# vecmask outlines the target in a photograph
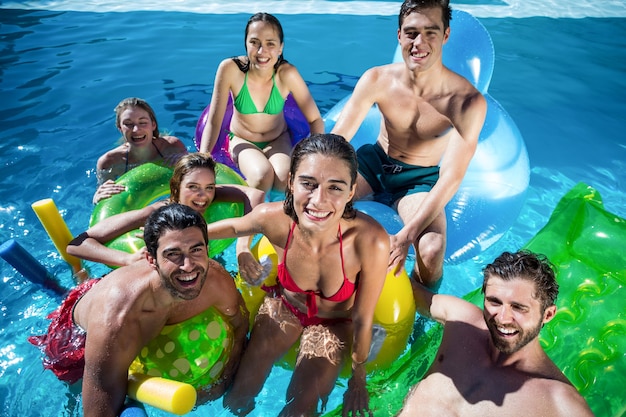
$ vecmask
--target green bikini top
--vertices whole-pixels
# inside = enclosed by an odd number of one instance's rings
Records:
[[[234,106],[240,114],[254,114],[263,113],[273,115],[278,114],[283,111],[285,100],[281,95],[275,83],[274,75],[272,76],[273,86],[268,100],[262,112],[258,111],[252,99],[247,86],[247,77],[248,73],[246,71],[243,85],[238,95],[234,101]]]

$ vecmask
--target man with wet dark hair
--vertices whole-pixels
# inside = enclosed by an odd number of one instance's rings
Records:
[[[220,397],[228,387],[237,368],[249,327],[248,312],[230,274],[217,262],[208,257],[207,225],[203,217],[187,205],[172,203],[156,209],[146,220],[144,234],[147,250],[145,258],[115,270],[103,278],[88,280],[72,290],[59,309],[52,314],[48,333],[42,336],[33,336],[28,339],[45,352],[44,367],[51,370],[62,380],[72,384],[82,379],[83,410],[85,416],[117,416],[126,398],[129,367],[138,356],[153,354],[152,362],[164,363],[167,367],[157,369],[161,372],[177,371],[169,378],[190,383],[197,389],[200,402]],[[163,338],[172,349],[160,349]],[[185,366],[180,365],[181,360],[187,361]]]
[[[409,248],[414,245],[416,256],[412,279],[434,288],[442,276],[446,242],[446,220],[444,208],[457,191],[477,146],[479,134],[483,125],[487,107],[485,98],[468,80],[444,66],[442,59],[443,46],[449,40],[451,11],[447,0],[407,0],[401,6],[397,35],[403,61],[371,68],[364,73],[358,82],[351,97],[344,107],[332,132],[351,140],[373,105],[377,105],[382,115],[382,122],[376,143],[363,145],[357,150],[359,170],[356,199],[372,195],[374,200],[396,209],[404,223],[404,227],[391,237],[389,265],[398,271],[404,266]]]

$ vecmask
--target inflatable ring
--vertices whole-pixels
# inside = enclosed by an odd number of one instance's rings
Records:
[[[129,368],[129,373],[137,373],[169,379],[192,385],[195,389],[205,389],[218,380],[228,360],[234,342],[232,328],[218,311],[213,308],[209,308],[202,313],[178,324],[166,325],[158,336],[153,339],[144,347]]]
[[[623,305],[626,294],[626,267],[622,250],[626,245],[626,220],[605,210],[599,192],[581,182],[567,193],[558,203],[546,225],[525,245],[526,249],[546,255],[556,267],[559,295],[556,301],[557,311],[553,319],[544,326],[539,337],[543,349],[568,378],[588,403],[596,416],[621,416],[626,406],[623,388],[626,383],[626,312]],[[410,388],[421,380],[435,357],[442,337],[442,326],[437,325],[417,337],[410,351],[394,362],[393,366],[378,373],[368,380],[371,410],[385,410],[375,416],[390,416],[398,413]],[[479,288],[463,297],[481,307],[484,297]],[[339,408],[324,415],[326,417],[342,415]]]
[[[493,72],[494,52],[492,42],[488,32],[481,23],[467,12],[453,10],[450,37],[443,49],[443,61],[448,68],[466,77],[484,95],[487,102],[487,112],[483,128],[480,134],[477,148],[457,193],[445,207],[448,227],[445,259],[447,263],[459,263],[476,256],[496,242],[511,226],[518,216],[525,201],[530,175],[530,169],[527,151],[521,134],[512,119],[499,103],[486,92]],[[380,128],[381,118],[378,108],[374,106],[369,112],[351,142],[356,149],[364,144],[376,142]],[[326,131],[331,131],[349,96],[336,104],[324,117]],[[401,54],[397,49],[393,62],[402,61]]]
[[[403,270],[399,276],[390,273],[386,276],[385,283],[375,309],[371,348],[366,365],[368,372],[389,367],[404,351],[413,328],[416,309],[410,282],[407,273]],[[241,292],[250,314],[251,326],[262,302],[266,293],[260,287],[250,285],[237,274],[236,281],[237,286]],[[276,278],[278,259],[275,249],[264,235],[251,249],[252,254],[258,261],[266,255],[272,262],[272,268],[267,278],[263,281],[263,285],[269,286],[276,285]],[[293,347],[283,358],[281,365],[293,370],[297,354],[297,347]],[[351,363],[347,363],[341,374],[345,376],[349,374]]]
[[[229,152],[229,144],[228,133],[230,130],[230,123],[233,112],[233,104],[232,97],[229,96],[227,105],[220,131],[217,141],[211,153],[215,161],[226,165],[240,173],[239,169],[232,159]],[[300,110],[292,95],[289,94],[284,105],[283,114],[288,127],[291,133],[292,145],[294,145],[303,138],[308,136],[310,132],[309,124],[305,117]],[[198,150],[200,149],[202,134],[207,123],[210,104],[205,108],[197,122],[194,141]]]
[[[120,176],[116,183],[126,186],[126,191],[100,201],[93,210],[90,220],[90,227],[95,225],[103,219],[119,213],[142,208],[169,196],[170,192],[169,184],[173,171],[172,169],[152,163],[146,163],[135,168]],[[208,223],[227,218],[243,216],[243,203],[213,202],[205,212],[204,217]],[[145,246],[139,229],[135,229],[106,243],[106,247],[127,252],[135,252]],[[230,168],[218,162],[215,167],[217,184],[231,184],[246,185],[242,178]],[[209,256],[213,257],[223,252],[235,239],[227,239],[209,240]]]

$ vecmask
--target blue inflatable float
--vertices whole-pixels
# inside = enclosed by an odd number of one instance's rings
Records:
[[[487,93],[493,70],[495,58],[494,50],[490,35],[481,23],[467,12],[453,10],[450,38],[443,48],[443,62],[447,67],[468,79],[487,99],[487,114],[476,151],[457,193],[446,207],[448,226],[448,240],[446,254],[446,263],[459,263],[477,255],[497,241],[510,227],[516,219],[524,202],[530,174],[528,156],[522,136],[512,119],[499,103]],[[375,143],[380,127],[380,113],[374,105],[351,142],[355,148],[367,143]],[[335,105],[324,117],[326,131],[331,131],[349,96]],[[374,216],[382,223],[395,223],[395,219],[388,219],[383,216]],[[394,54],[394,62],[402,61],[399,47]]]

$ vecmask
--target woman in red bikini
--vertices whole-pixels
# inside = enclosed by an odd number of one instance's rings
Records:
[[[369,415],[365,363],[368,358],[371,340],[373,312],[385,280],[390,239],[383,227],[370,217],[355,210],[352,206],[357,174],[356,157],[353,147],[340,136],[329,134],[315,134],[298,143],[293,150],[285,201],[261,204],[244,217],[209,224],[208,233],[215,238],[263,233],[274,246],[280,259],[277,286],[266,288],[267,294],[256,317],[248,346],[241,362],[232,388],[224,399],[225,406],[238,415],[246,415],[254,409],[256,395],[260,392],[274,364],[299,340],[300,345],[296,362],[281,416],[315,415],[320,401],[323,408],[345,362],[352,361],[352,373],[344,399],[344,412],[362,415]],[[259,278],[262,269],[257,263],[256,268],[239,271],[242,277],[252,284]],[[239,257],[252,255],[239,252]]]
[[[124,187],[116,184],[114,180],[131,169],[148,162],[163,162],[172,167],[181,156],[187,153],[186,147],[177,137],[165,135],[161,136],[154,111],[146,101],[135,97],[123,99],[115,108],[116,118],[116,126],[122,135],[122,144],[100,156],[96,166],[96,173],[98,181],[98,188],[93,198],[94,205],[101,200],[124,191]]]
[[[282,192],[286,184],[292,146],[291,138],[283,113],[283,107],[288,94],[292,95],[309,124],[311,133],[324,133],[324,125],[320,112],[305,82],[296,68],[283,58],[283,32],[281,24],[275,16],[267,13],[257,13],[249,19],[245,31],[246,56],[238,56],[221,61],[216,73],[207,122],[202,134],[200,152],[212,152],[219,136],[229,97],[233,98],[233,110],[228,137],[230,155],[250,186],[268,192],[273,188]]]

